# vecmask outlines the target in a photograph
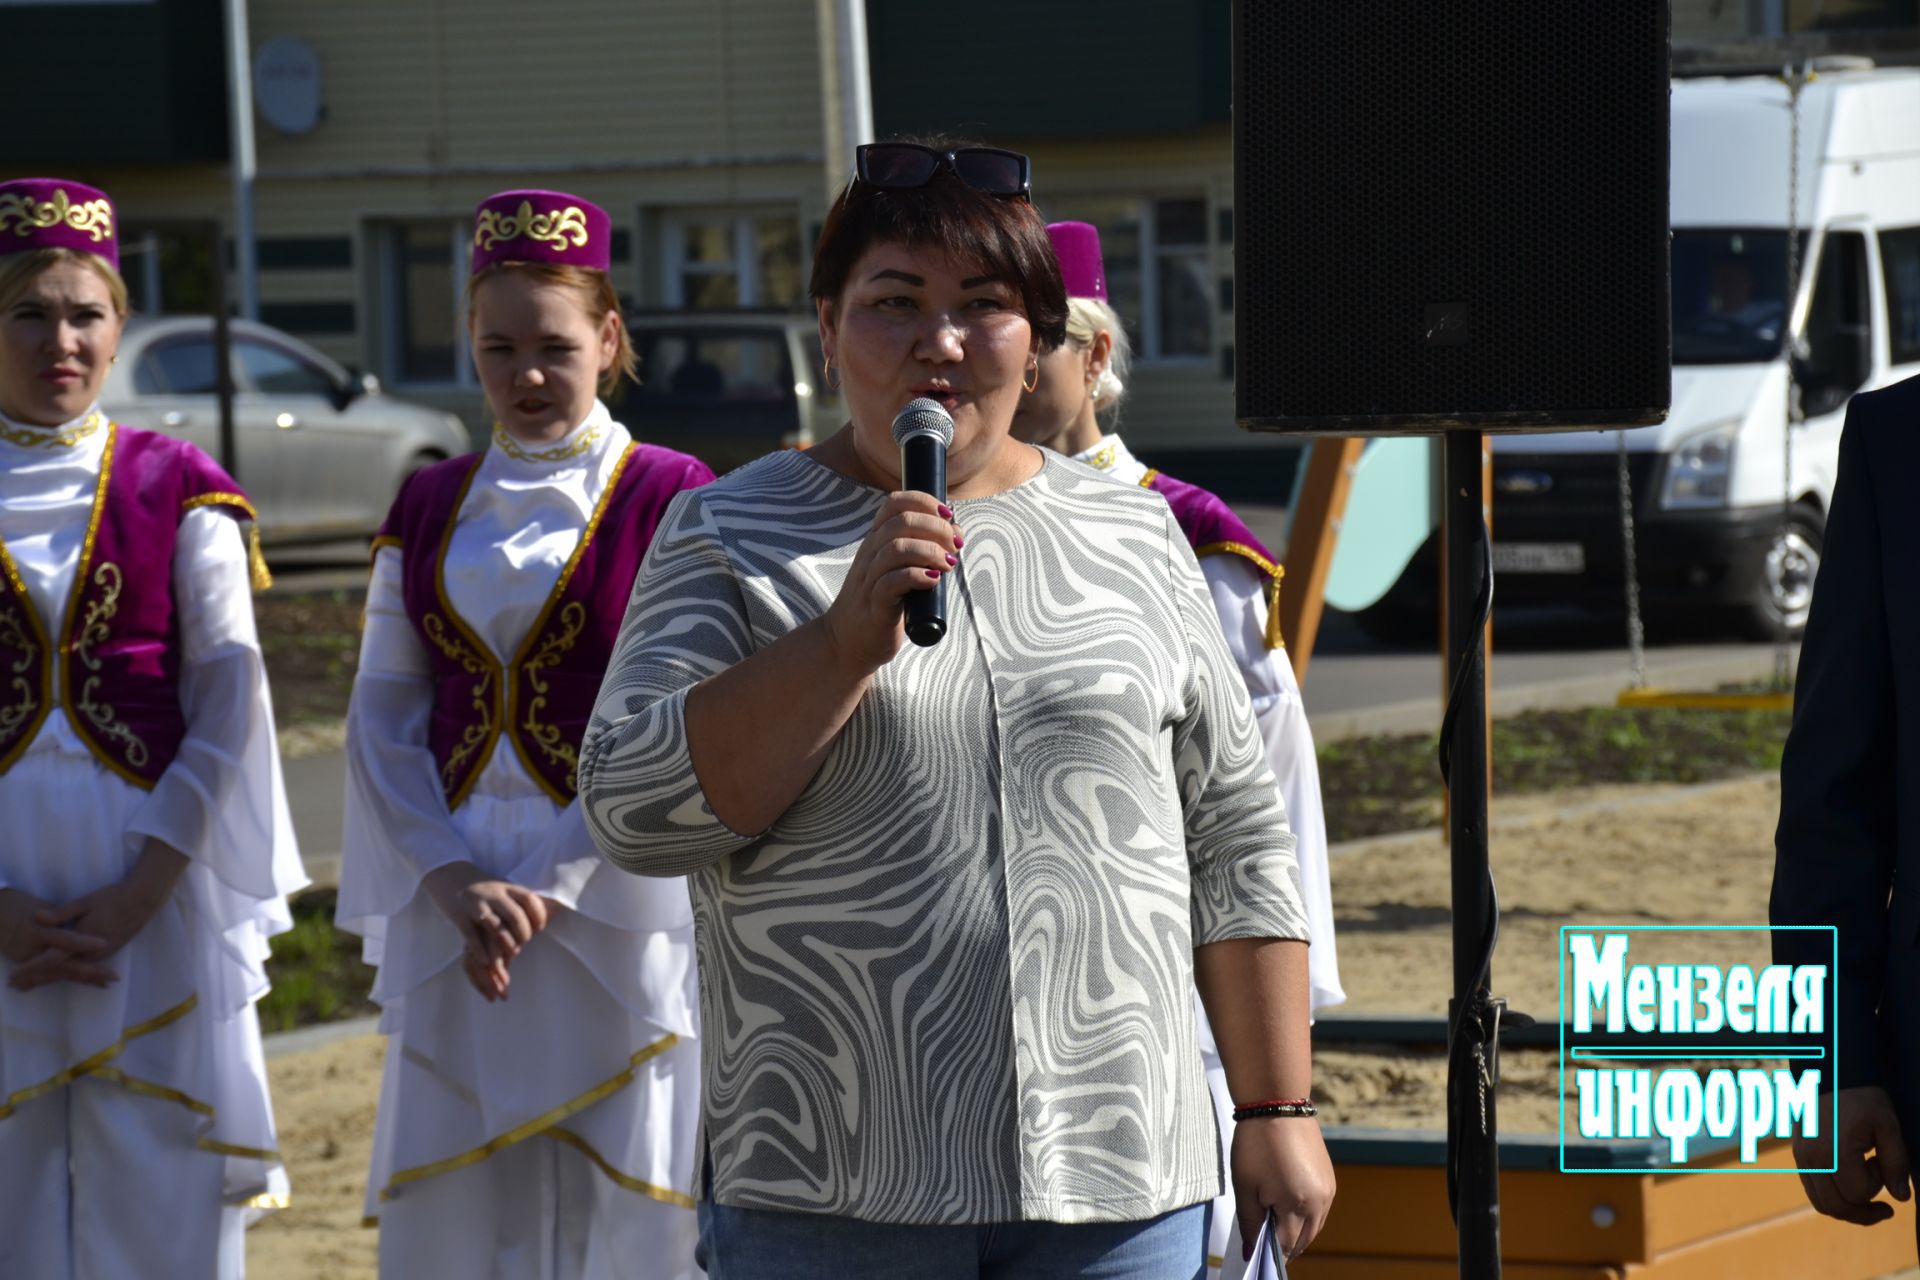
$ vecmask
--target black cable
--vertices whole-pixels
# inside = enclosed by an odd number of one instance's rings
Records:
[[[1465,1121],[1467,1072],[1458,1070],[1462,1031],[1473,1003],[1473,993],[1485,986],[1494,966],[1494,946],[1500,942],[1500,894],[1494,890],[1494,868],[1482,863],[1482,876],[1490,911],[1475,965],[1475,977],[1462,998],[1457,999],[1445,1033],[1448,1070],[1446,1201],[1454,1226],[1459,1226],[1459,1132]],[[1453,731],[1464,709],[1461,699],[1468,678],[1486,665],[1486,645],[1479,640],[1494,612],[1494,542],[1483,513],[1480,517],[1480,587],[1473,598],[1473,625],[1464,632],[1471,638],[1454,673],[1444,715],[1440,720],[1440,780],[1453,794]],[[1486,1040],[1486,1029],[1480,1026],[1478,1040]],[[1487,743],[1488,756],[1492,757],[1492,740]]]

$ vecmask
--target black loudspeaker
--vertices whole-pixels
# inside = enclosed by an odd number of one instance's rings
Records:
[[[1496,432],[1642,425],[1663,420],[1671,401],[1669,246],[1669,12],[1666,0],[1339,0],[1321,5],[1235,0],[1234,97],[1237,420],[1245,429],[1406,435],[1458,428]]]

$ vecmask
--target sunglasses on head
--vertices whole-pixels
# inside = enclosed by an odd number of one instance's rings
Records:
[[[856,147],[856,176],[860,182],[880,190],[908,190],[929,184],[942,165],[948,166],[963,183],[983,193],[1030,200],[1031,168],[1029,156],[1009,150],[982,146],[963,146],[942,152],[917,143],[866,143]]]

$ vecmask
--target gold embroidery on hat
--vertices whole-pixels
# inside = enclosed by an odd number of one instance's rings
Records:
[[[96,243],[113,236],[113,216],[111,203],[103,197],[77,205],[72,204],[65,190],[57,187],[50,201],[40,202],[19,194],[0,195],[0,231],[7,230],[10,223],[16,236],[27,237],[31,232],[65,224],[73,229],[87,234]]]
[[[473,244],[477,249],[488,250],[500,243],[522,237],[547,244],[557,249],[564,249],[569,239],[575,248],[585,247],[590,237],[585,215],[581,207],[575,206],[537,214],[529,201],[522,200],[514,214],[504,215],[493,209],[483,209],[478,212]]]

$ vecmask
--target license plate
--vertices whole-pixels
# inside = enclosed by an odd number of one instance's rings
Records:
[[[1584,546],[1579,543],[1503,543],[1496,541],[1493,548],[1493,561],[1496,572],[1531,574],[1578,574],[1584,572]]]

